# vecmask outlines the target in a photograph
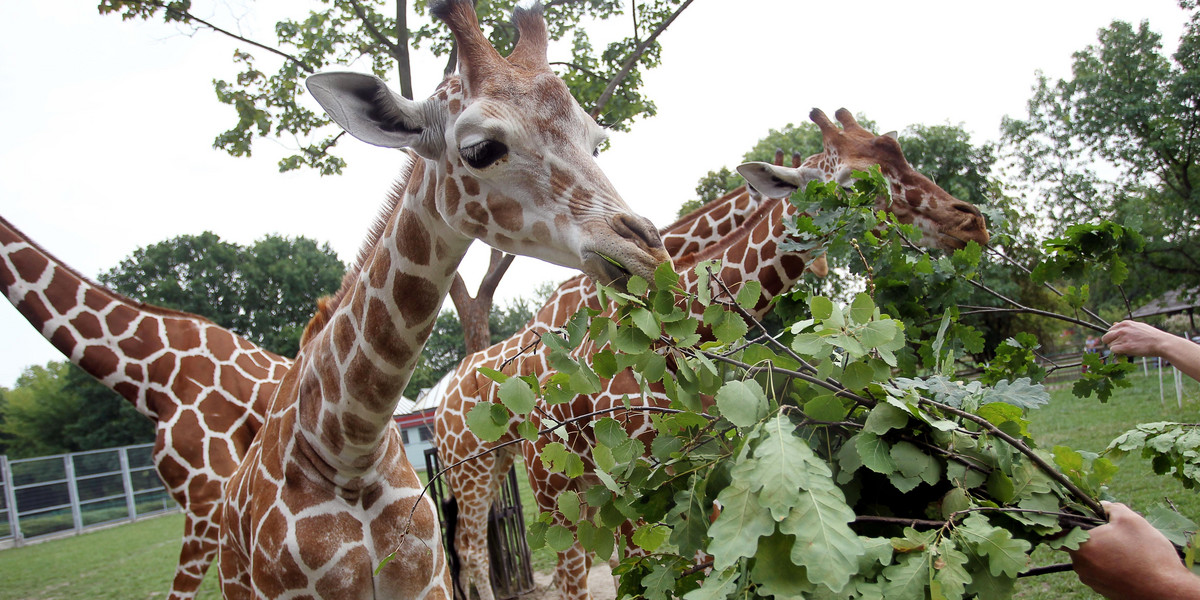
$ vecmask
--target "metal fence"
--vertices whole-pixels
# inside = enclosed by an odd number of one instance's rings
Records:
[[[135,520],[141,517],[179,509],[154,471],[152,456],[153,443],[108,449],[25,459],[10,459],[0,454],[0,543],[20,545],[27,540],[55,534],[78,533],[102,525]]]

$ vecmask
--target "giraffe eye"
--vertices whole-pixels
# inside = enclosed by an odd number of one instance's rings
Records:
[[[491,140],[485,140],[459,149],[462,157],[472,168],[479,169],[483,169],[493,165],[508,154],[508,147],[503,143]]]

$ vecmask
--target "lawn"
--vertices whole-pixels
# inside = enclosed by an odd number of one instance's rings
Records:
[[[73,537],[0,552],[0,600],[41,600],[154,598],[165,596],[176,562],[182,528],[182,515],[174,514]],[[1167,379],[1167,403],[1160,405],[1157,378],[1137,376],[1131,389],[1119,391],[1108,403],[1076,399],[1067,390],[1055,391],[1051,404],[1033,412],[1031,430],[1043,449],[1062,443],[1078,450],[1101,451],[1112,439],[1136,423],[1166,420],[1200,422],[1200,384],[1186,379],[1183,409],[1176,407],[1172,385]],[[1146,462],[1138,457],[1128,457],[1119,464],[1121,469],[1110,488],[1114,496],[1137,509],[1145,509],[1168,498],[1186,515],[1200,522],[1200,496],[1170,479],[1153,475]],[[1082,586],[1070,572],[1020,581],[1016,597],[1023,599],[1087,599],[1100,598]],[[533,564],[537,570],[553,569],[554,555],[545,549],[534,553]],[[523,471],[519,476],[527,523],[535,515]],[[198,597],[203,600],[218,598],[216,579],[210,572]],[[1067,562],[1065,553],[1034,556],[1038,565]]]

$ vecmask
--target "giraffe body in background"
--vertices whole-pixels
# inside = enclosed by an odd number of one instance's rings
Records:
[[[237,466],[263,422],[268,403],[284,373],[291,367],[291,360],[265,350],[202,317],[141,303],[119,295],[74,271],[0,217],[0,289],[17,310],[67,358],[131,403],[138,411],[154,422],[156,436],[153,459],[158,474],[185,514],[183,543],[169,598],[175,600],[191,599],[216,555],[220,504],[224,484]]]
[[[763,163],[752,163],[738,168],[753,186],[770,198],[734,232],[704,250],[676,262],[683,288],[695,294],[699,279],[692,267],[706,261],[717,261],[719,271],[713,274],[736,292],[744,281],[759,281],[763,295],[751,314],[759,318],[767,312],[770,299],[789,290],[803,273],[807,259],[803,254],[778,250],[777,243],[786,237],[786,225],[798,210],[786,198],[791,192],[815,179],[846,182],[851,171],[878,165],[891,185],[891,200],[879,198],[876,209],[889,211],[902,223],[914,223],[923,230],[925,242],[947,250],[962,248],[969,240],[985,245],[989,238],[982,216],[976,207],[956,199],[911,168],[893,137],[874,135],[859,126],[847,109],[840,109],[835,115],[842,125],[839,129],[818,109],[809,115],[822,131],[824,151],[805,160],[801,166],[789,169]],[[597,394],[581,396],[568,403],[541,407],[530,415],[530,421],[539,430],[551,423],[564,423],[583,415],[613,409],[609,415],[623,423],[628,434],[649,446],[653,428],[647,413],[621,410],[627,399],[632,406],[668,406],[661,384],[650,384],[651,394],[644,396],[633,374],[628,369],[601,383],[605,388]],[[596,443],[590,421],[577,421],[568,427],[568,439],[563,443],[582,458],[586,475],[573,481],[544,467],[539,453],[552,440],[544,436],[522,448],[532,491],[541,510],[555,513],[557,498],[566,490],[584,491],[596,481],[591,453],[586,450]],[[563,599],[572,600],[589,598],[585,580],[590,560],[578,542],[560,554],[556,577]],[[586,343],[575,354],[589,355],[601,350]],[[694,317],[699,317],[704,307],[696,303],[690,307]]]
[[[449,575],[439,541],[435,512],[404,452],[391,416],[469,244],[479,238],[496,248],[583,270],[592,278],[618,282],[628,275],[650,277],[658,265],[669,260],[658,234],[646,220],[631,213],[592,158],[604,135],[550,69],[546,59],[547,32],[539,8],[513,10],[519,40],[507,60],[481,35],[471,0],[431,2],[430,12],[449,26],[458,48],[460,76],[447,78],[432,97],[419,103],[399,97],[373,76],[341,73],[310,76],[307,87],[333,120],[358,139],[380,146],[411,149],[412,167],[396,189],[339,293],[323,302],[309,326],[296,362],[277,389],[264,426],[228,484],[222,515],[220,570],[224,597],[450,598]]]

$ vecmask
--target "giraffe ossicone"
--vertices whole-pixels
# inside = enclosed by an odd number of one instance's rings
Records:
[[[629,274],[651,279],[655,267],[670,260],[655,229],[643,218],[631,212],[597,165],[592,154],[604,135],[547,65],[545,24],[539,10],[517,9],[513,17],[520,38],[508,60],[500,56],[480,32],[471,0],[431,2],[430,12],[449,26],[459,50],[459,76],[448,77],[430,98],[416,103],[396,95],[373,76],[338,73],[312,76],[310,90],[335,121],[354,136],[375,145],[409,149],[412,162],[338,293],[321,304],[293,366],[280,384],[263,427],[227,486],[221,518],[221,579],[225,598],[336,597],[450,598],[451,588],[434,509],[405,453],[391,416],[469,244],[477,238],[496,248],[576,268],[601,281],[618,283]]]

